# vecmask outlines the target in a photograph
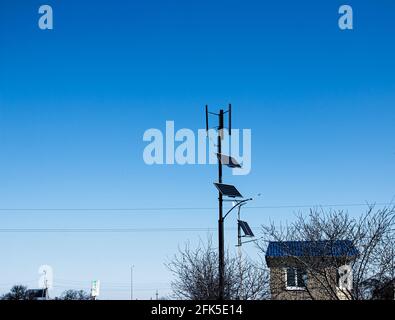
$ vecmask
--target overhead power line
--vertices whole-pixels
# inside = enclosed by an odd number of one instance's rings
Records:
[[[136,215],[147,214],[147,212],[166,211],[175,211],[172,213],[181,213],[185,214],[185,211],[193,211],[216,210],[216,207],[154,207],[148,208],[141,207],[139,208],[0,208],[0,215],[24,215],[33,213],[37,215],[60,215],[64,214],[71,215],[81,215],[82,212],[85,215],[115,215],[113,214]],[[341,207],[360,207],[372,205],[379,206],[391,206],[395,203],[388,202],[386,203],[360,203],[338,204],[321,204],[299,205],[283,205],[261,206],[246,206],[243,208],[249,210],[266,209],[295,209],[318,208]],[[153,214],[159,214],[159,212]]]
[[[149,232],[200,232],[215,231],[217,228],[212,228],[206,227],[208,228],[6,228],[0,229],[0,233],[126,233]],[[237,228],[228,228],[228,230],[234,230]]]

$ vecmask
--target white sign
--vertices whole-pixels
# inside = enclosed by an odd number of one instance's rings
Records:
[[[100,282],[99,280],[96,280],[92,281],[91,291],[91,295],[92,297],[96,297],[99,296],[100,290]]]

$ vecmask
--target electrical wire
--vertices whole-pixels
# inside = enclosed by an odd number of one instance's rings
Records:
[[[130,233],[153,232],[201,232],[214,231],[218,229],[210,227],[204,228],[168,228],[12,228],[0,229],[0,233]],[[235,230],[238,228],[224,228],[227,230]]]
[[[171,213],[183,214],[187,211],[199,211],[214,210],[218,207],[156,207],[146,208],[142,207],[140,208],[0,208],[0,216],[5,215],[24,215],[28,214],[43,215],[81,215],[82,213],[85,215],[112,215],[116,214],[135,215],[145,215],[149,212],[162,211],[175,211]],[[295,209],[341,207],[359,207],[372,205],[377,206],[390,206],[394,205],[394,202],[388,202],[386,203],[361,203],[339,204],[322,204],[300,205],[284,205],[262,206],[246,206],[243,208],[249,210],[266,209]],[[149,213],[152,214],[161,214],[160,212],[158,213]]]

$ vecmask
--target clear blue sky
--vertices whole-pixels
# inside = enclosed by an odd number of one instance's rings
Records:
[[[169,292],[170,276],[163,263],[188,239],[193,243],[206,238],[207,232],[48,233],[4,232],[4,229],[71,228],[101,229],[106,228],[194,228],[217,227],[216,209],[117,212],[113,210],[93,211],[61,211],[57,210],[17,211],[10,209],[96,209],[181,207],[208,208],[216,206],[216,192],[211,183],[215,180],[215,166],[148,166],[142,160],[144,130],[151,128],[164,129],[166,120],[174,120],[177,128],[204,128],[204,104],[218,108],[231,102],[234,107],[234,127],[252,129],[252,172],[247,176],[235,177],[226,172],[225,181],[235,184],[246,195],[263,194],[251,206],[291,206],[283,208],[245,210],[245,217],[254,228],[269,221],[291,221],[299,205],[351,204],[369,202],[387,203],[395,196],[395,58],[395,4],[392,0],[360,1],[282,1],[151,1],[40,1],[2,0],[0,6],[0,210],[0,254],[0,293],[18,281],[35,288],[38,267],[45,263],[53,266],[56,286],[52,295],[68,288],[89,288],[90,279],[102,280],[102,299],[129,299],[130,265],[135,265],[135,297],[140,299],[153,297],[157,288],[161,296]],[[354,11],[354,31],[340,31],[337,24],[339,5],[352,4]],[[54,31],[43,31],[38,28],[38,7],[43,4],[51,4],[54,11]],[[232,251],[236,240],[234,229],[226,232],[226,243]],[[364,207],[343,207],[357,216]],[[251,246],[246,252],[255,259],[258,251]],[[235,228],[235,220],[233,215],[227,222],[227,227]]]

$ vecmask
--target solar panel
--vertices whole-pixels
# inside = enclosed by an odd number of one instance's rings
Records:
[[[214,184],[220,193],[224,196],[235,198],[237,197],[239,198],[243,198],[243,197],[236,188],[232,185],[222,184],[218,183],[214,183]]]
[[[254,235],[250,227],[247,222],[240,220],[238,220],[239,225],[243,231],[245,235],[245,236],[254,237]]]
[[[222,154],[217,153],[217,157],[218,159],[222,164],[227,166],[231,168],[241,168],[241,165],[238,163],[236,159],[230,156]]]

